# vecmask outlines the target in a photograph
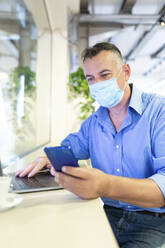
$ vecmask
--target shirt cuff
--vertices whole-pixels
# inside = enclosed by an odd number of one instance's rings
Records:
[[[160,173],[162,174],[155,174],[152,176],[148,178],[151,179],[158,185],[158,186],[162,192],[165,198],[165,173]]]

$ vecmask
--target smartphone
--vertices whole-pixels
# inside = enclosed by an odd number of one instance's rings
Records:
[[[44,148],[44,152],[45,152],[50,162],[56,171],[61,172],[61,168],[65,165],[66,166],[70,166],[79,167],[78,160],[79,159],[76,159],[70,147],[58,146],[54,146],[56,147],[46,147]]]

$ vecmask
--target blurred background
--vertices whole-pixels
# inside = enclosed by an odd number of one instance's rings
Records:
[[[143,89],[165,94],[165,37],[165,2],[161,0],[93,0],[82,0],[80,3],[80,14],[73,16],[73,19],[70,24],[72,28],[74,21],[77,22],[78,29],[77,37],[73,40],[72,36],[70,36],[73,42],[78,42],[77,46],[80,51],[84,46],[85,43],[90,46],[98,42],[105,41],[113,43],[119,47],[122,53],[126,63],[129,63],[132,69],[132,82],[136,83]],[[76,68],[78,61],[73,57],[73,63]],[[81,46],[81,40],[83,43]]]
[[[136,84],[137,87],[143,90],[160,94],[165,96],[165,2],[160,0],[62,0],[0,0],[0,121],[0,156],[4,166],[6,166],[33,151],[43,147],[48,144],[59,145],[61,140],[70,132],[76,131],[81,123],[82,118],[79,118],[83,107],[86,112],[83,116],[87,116],[93,109],[88,107],[94,103],[91,101],[78,104],[84,100],[84,95],[76,93],[73,99],[73,93],[68,89],[69,75],[73,78],[77,75],[81,74],[78,68],[82,67],[81,54],[82,50],[87,46],[91,46],[98,42],[106,41],[114,44],[119,47],[123,55],[125,62],[130,64],[132,71],[130,82]],[[84,91],[85,97],[89,95]],[[76,85],[82,90],[82,86]]]

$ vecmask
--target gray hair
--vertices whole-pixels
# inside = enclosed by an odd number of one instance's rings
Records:
[[[121,60],[123,63],[123,58],[121,53],[120,51],[114,44],[106,42],[102,42],[100,43],[96,43],[94,46],[86,48],[87,49],[84,49],[81,55],[81,57],[83,61],[84,62],[87,58],[91,58],[95,56],[102,51],[107,50],[105,51],[110,51],[118,56]]]

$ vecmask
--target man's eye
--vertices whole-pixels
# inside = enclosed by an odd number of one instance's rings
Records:
[[[106,78],[107,77],[110,75],[109,73],[107,74],[102,74],[102,77]]]
[[[87,78],[87,79],[88,82],[92,82],[93,80],[93,78]]]

